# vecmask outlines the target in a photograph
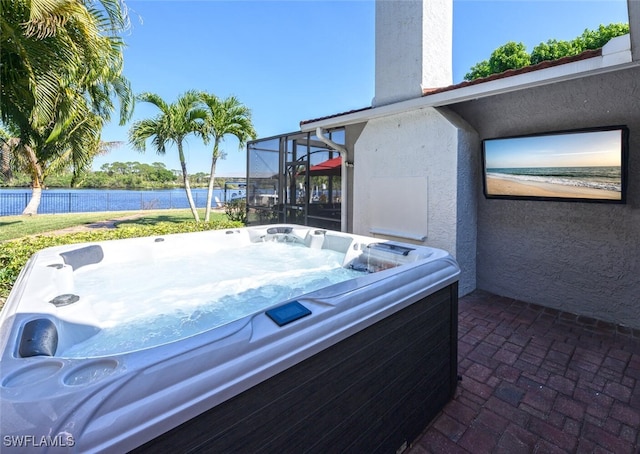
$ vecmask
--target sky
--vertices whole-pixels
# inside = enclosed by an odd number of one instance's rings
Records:
[[[374,50],[375,0],[197,0],[125,0],[130,12],[132,27],[125,35],[124,74],[131,82],[134,93],[154,92],[170,103],[189,89],[203,90],[223,98],[233,95],[251,109],[253,123],[259,138],[299,131],[299,122],[370,106],[374,95]],[[522,42],[529,52],[539,43],[552,39],[572,40],[586,29],[596,29],[601,24],[628,23],[626,0],[453,0],[453,83],[461,82],[472,66],[490,57],[492,51],[509,41]],[[159,111],[149,104],[137,103],[132,120],[122,127],[115,120],[104,128],[102,140],[123,142],[118,148],[94,160],[94,171],[104,164],[117,161],[162,162],[170,169],[180,169],[176,147],[170,147],[164,156],[158,155],[148,141],[146,153],[137,152],[128,143],[128,132],[134,121],[154,117]],[[218,161],[216,176],[243,176],[246,172],[246,152],[233,137],[227,137],[221,145],[226,158]],[[188,137],[185,148],[188,173],[210,172],[212,146],[205,146],[200,138]]]
[[[485,156],[487,168],[572,167],[621,166],[621,156],[622,136],[620,130],[609,131],[595,131],[501,139],[490,140],[485,142]]]

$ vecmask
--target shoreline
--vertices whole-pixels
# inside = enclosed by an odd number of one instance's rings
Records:
[[[621,193],[614,191],[563,185],[559,184],[530,181],[517,181],[506,178],[493,177],[488,176],[486,180],[486,190],[488,196],[520,196],[541,197],[580,198],[589,198],[607,200],[621,200]]]

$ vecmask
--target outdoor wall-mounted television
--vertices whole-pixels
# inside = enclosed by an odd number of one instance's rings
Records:
[[[566,131],[560,131],[531,135],[487,139],[483,141],[483,173],[484,193],[487,198],[594,202],[625,203],[627,175],[628,131],[627,126],[611,126],[605,127]]]

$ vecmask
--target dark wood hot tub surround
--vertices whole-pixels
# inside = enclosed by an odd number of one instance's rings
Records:
[[[396,453],[409,446],[454,395],[457,384],[458,291],[456,282],[422,299],[207,411],[137,448],[134,452],[203,452],[228,453],[232,452],[315,453],[349,452]]]

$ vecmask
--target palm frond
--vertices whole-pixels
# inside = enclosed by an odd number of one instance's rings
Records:
[[[155,105],[161,111],[166,114],[169,108],[168,104],[158,95],[154,93],[148,92],[144,92],[136,96],[136,101],[146,102]]]
[[[238,140],[240,149],[246,145],[247,140],[255,138],[257,135],[252,122],[250,109],[242,104],[235,96],[231,96],[224,99],[221,99],[213,94],[203,93],[201,97],[203,103],[206,107],[208,116],[205,122],[204,130],[207,135],[213,138],[216,145],[227,135],[235,136]],[[217,151],[217,147],[214,147],[214,155]]]

